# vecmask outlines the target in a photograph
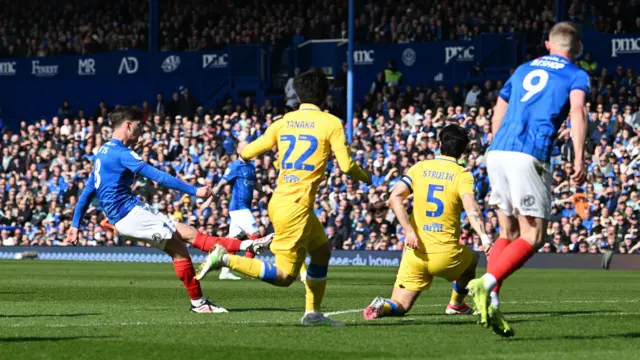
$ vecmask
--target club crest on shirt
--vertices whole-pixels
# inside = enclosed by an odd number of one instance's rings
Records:
[[[535,199],[532,195],[528,195],[524,197],[522,201],[522,207],[529,208],[533,207],[535,204]]]

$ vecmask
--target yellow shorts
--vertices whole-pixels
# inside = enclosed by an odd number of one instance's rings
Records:
[[[268,207],[269,215],[274,227],[275,232],[275,236],[269,249],[275,254],[275,264],[277,268],[291,276],[297,277],[308,252],[314,250],[328,242],[324,228],[313,212],[311,208],[295,203],[280,203],[271,201]]]
[[[472,263],[474,256],[472,251],[466,247],[457,245],[447,252],[428,254],[409,249],[404,252],[398,272],[396,281],[394,287],[416,291],[428,290],[431,285],[434,276],[445,278],[449,281],[456,281]]]

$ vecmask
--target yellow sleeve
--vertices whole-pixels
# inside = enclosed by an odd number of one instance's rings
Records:
[[[243,160],[248,161],[258,156],[267,151],[271,150],[277,143],[277,133],[281,123],[280,122],[276,122],[269,126],[263,135],[254,141],[245,146],[245,147],[241,153],[240,156]]]
[[[418,171],[417,168],[417,164],[416,164],[409,169],[406,174],[401,177],[400,180],[401,181],[408,187],[411,193],[413,193],[413,181],[415,177],[416,172]]]
[[[474,194],[474,180],[472,174],[467,171],[463,171],[459,176],[457,184],[458,195],[461,197],[466,194]]]
[[[344,173],[356,180],[363,181],[369,184],[371,183],[371,174],[370,174],[359,167],[353,160],[347,148],[346,141],[342,127],[340,126],[341,122],[336,118],[337,125],[334,126],[329,135],[330,144],[340,168]]]

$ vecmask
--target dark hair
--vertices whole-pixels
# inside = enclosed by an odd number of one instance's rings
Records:
[[[468,134],[464,129],[457,125],[452,124],[444,127],[439,134],[439,139],[441,143],[441,155],[450,156],[458,159],[465,151],[470,142]]]
[[[293,84],[293,87],[301,103],[309,103],[320,107],[326,100],[328,93],[328,82],[325,74],[320,68],[313,68],[295,77]]]
[[[121,107],[109,114],[109,119],[111,122],[114,129],[119,127],[126,121],[142,121],[144,117],[143,112],[139,110],[128,107]]]

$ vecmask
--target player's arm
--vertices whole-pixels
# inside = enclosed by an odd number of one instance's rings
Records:
[[[406,234],[408,231],[413,232],[413,228],[410,223],[409,216],[406,209],[404,205],[404,201],[411,193],[411,189],[409,185],[402,179],[401,181],[397,182],[393,189],[389,199],[389,203],[398,221],[402,227]]]
[[[80,221],[86,212],[96,192],[95,184],[95,180],[93,172],[92,172],[88,179],[82,192],[79,198],[75,209],[71,226],[77,228],[79,227]]]
[[[84,190],[82,192],[75,208],[71,226],[67,232],[65,242],[76,245],[78,238],[78,229],[81,219],[86,212],[96,192],[94,175],[92,172],[87,181]]]
[[[491,120],[492,126],[492,133],[495,135],[500,127],[503,119],[507,111],[511,90],[511,79],[509,79],[504,85],[500,92],[498,97],[497,102],[494,108],[494,113]]]
[[[583,182],[586,175],[584,168],[584,154],[585,142],[587,134],[588,124],[588,118],[586,114],[585,102],[586,98],[586,92],[582,89],[575,89],[570,92],[570,115],[571,129],[573,141],[573,145],[575,154],[574,163],[574,172],[572,179],[579,184]]]
[[[267,129],[263,135],[254,141],[246,145],[242,151],[239,157],[244,161],[248,161],[270,150],[277,145],[277,136],[278,130],[281,125],[282,121],[277,121],[267,128]]]
[[[223,175],[223,176],[213,189],[212,192],[212,197],[219,193],[219,192],[223,187],[234,179],[236,178],[237,174],[237,166],[235,162],[230,164]]]
[[[146,163],[133,150],[127,153],[124,153],[121,157],[121,164],[126,168],[130,170],[135,174],[138,174],[148,179],[158,183],[167,188],[194,196],[195,196],[198,189],[194,186],[186,183],[172,176],[165,172],[161,171]]]
[[[409,248],[416,249],[418,246],[418,240],[414,230],[410,222],[409,215],[404,204],[404,200],[412,193],[412,181],[409,175],[405,175],[395,185],[390,195],[389,204],[404,232],[406,240],[405,241],[405,246]]]
[[[348,150],[343,130],[341,126],[335,126],[330,135],[330,144],[335,156],[341,171],[348,175],[352,178],[356,180],[362,181],[368,184],[372,183],[372,175],[359,167],[353,160]]]
[[[492,244],[486,232],[485,221],[482,209],[475,199],[473,189],[473,178],[471,174],[467,172],[463,172],[458,180],[458,193],[462,201],[464,209],[470,222],[472,229],[480,236],[483,248],[485,252],[488,252]]]

